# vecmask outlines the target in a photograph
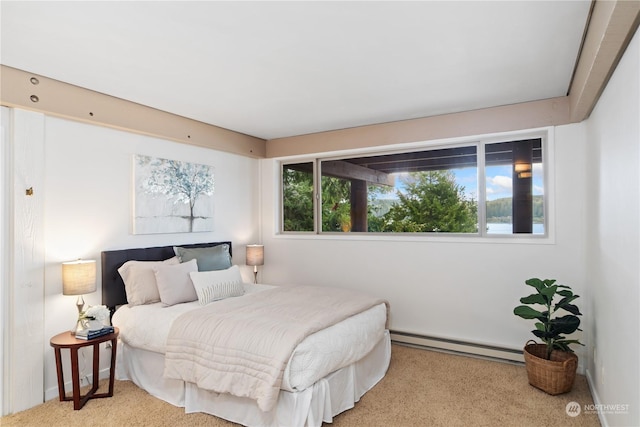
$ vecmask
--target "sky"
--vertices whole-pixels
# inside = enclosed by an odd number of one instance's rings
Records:
[[[512,178],[511,165],[506,165],[502,166],[491,166],[486,168],[486,196],[487,200],[494,200],[507,197],[512,197]],[[457,183],[465,188],[466,198],[478,200],[477,168],[473,168],[453,169]],[[543,195],[543,169],[542,164],[538,163],[533,165],[533,195]],[[402,190],[401,180],[396,179],[396,189]],[[388,198],[395,198],[394,194],[389,194]]]
[[[492,200],[507,197],[512,197],[512,172],[511,165],[503,166],[491,166],[486,168],[486,200]],[[543,195],[544,191],[543,182],[543,168],[541,163],[537,163],[533,165],[533,195]],[[475,176],[476,170],[470,168],[470,171],[462,171],[460,176],[456,172],[456,178],[461,184],[463,179],[466,181],[468,175]],[[477,192],[477,185],[471,190],[470,185],[467,190]]]

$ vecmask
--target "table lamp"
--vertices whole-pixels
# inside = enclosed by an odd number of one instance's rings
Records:
[[[246,264],[254,267],[254,283],[257,284],[257,272],[258,274],[257,266],[264,265],[264,245],[257,245],[246,245]]]
[[[77,261],[66,262],[62,263],[62,271],[63,295],[78,295],[76,303],[78,315],[83,311],[85,303],[83,298],[83,294],[96,292],[96,260],[75,260]]]

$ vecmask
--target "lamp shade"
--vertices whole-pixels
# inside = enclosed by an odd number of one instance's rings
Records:
[[[78,260],[69,262],[62,263],[62,271],[63,295],[80,295],[90,293],[96,291],[96,260]]]
[[[264,264],[264,245],[246,245],[246,265],[255,266]]]

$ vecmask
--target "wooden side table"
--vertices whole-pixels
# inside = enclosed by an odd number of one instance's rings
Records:
[[[50,345],[54,348],[55,354],[58,381],[59,397],[60,401],[66,401],[73,400],[74,404],[74,410],[80,410],[89,399],[95,398],[112,397],[113,393],[115,373],[116,349],[119,332],[119,328],[115,328],[113,333],[89,340],[84,340],[76,339],[73,333],[68,331],[59,334],[51,338]],[[80,380],[78,362],[78,349],[88,346],[93,346],[93,381],[92,388],[83,396],[80,395]],[[111,341],[112,350],[111,355],[109,386],[109,391],[105,393],[96,393],[99,386],[99,345],[107,341]],[[73,392],[71,397],[66,396],[61,356],[61,349],[70,349]]]

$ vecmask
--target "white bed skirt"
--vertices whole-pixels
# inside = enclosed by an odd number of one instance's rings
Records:
[[[200,389],[193,385],[177,380],[165,379],[162,375],[164,368],[164,355],[131,347],[123,343],[119,343],[116,367],[116,377],[120,380],[130,380],[150,394],[176,406],[184,407],[186,413],[202,412],[214,415],[243,425],[260,427],[267,426],[319,426],[324,422],[330,423],[335,415],[353,407],[361,397],[384,377],[390,362],[391,348],[389,331],[385,331],[383,338],[379,341],[370,353],[358,361],[334,372],[302,391],[292,392],[281,390],[277,405],[272,411],[264,412],[259,409],[255,401],[226,394],[220,394]]]

